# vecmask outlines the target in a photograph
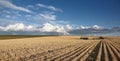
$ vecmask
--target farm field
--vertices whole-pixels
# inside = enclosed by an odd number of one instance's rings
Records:
[[[5,37],[0,39],[0,61],[120,61],[120,37],[103,37],[106,39],[94,39],[96,40],[90,39],[86,40],[80,39],[80,36],[54,36],[50,37],[49,36],[45,37],[39,37],[17,38],[11,38],[5,39]]]

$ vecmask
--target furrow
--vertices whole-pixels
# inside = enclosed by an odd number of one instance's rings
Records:
[[[106,46],[107,46],[111,56],[112,61],[118,61],[115,55],[108,44],[108,43],[107,41]]]
[[[95,61],[101,61],[102,49],[102,40],[100,44],[99,52],[97,56],[97,60]]]
[[[94,47],[96,46],[96,43],[92,44],[94,43],[90,44],[90,46],[83,52],[79,54],[77,54],[79,55],[75,57],[71,60],[74,61],[83,61],[88,57],[85,57],[85,54],[88,54],[89,55]]]
[[[57,59],[64,58],[64,57],[76,52],[76,51],[80,51],[79,50],[84,48],[84,46],[82,47],[83,44],[79,44],[81,45],[76,45],[76,49],[74,48],[75,49],[71,51],[64,54],[63,53],[61,54],[55,55],[57,56],[49,57],[48,60],[53,61]],[[85,42],[85,44],[86,44],[86,43]]]
[[[108,44],[111,49],[115,55],[118,60],[119,61],[120,61],[120,55],[118,51],[110,44],[110,40],[108,43]]]

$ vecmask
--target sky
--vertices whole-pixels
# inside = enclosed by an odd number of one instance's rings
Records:
[[[116,35],[116,31],[118,33],[120,33],[120,1],[118,0],[0,0],[0,34],[34,34],[43,35],[41,34],[50,35],[60,35],[87,35],[94,34],[94,35],[98,34],[102,34],[106,33],[108,34],[112,33],[112,34]]]

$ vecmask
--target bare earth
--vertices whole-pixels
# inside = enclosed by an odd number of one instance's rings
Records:
[[[105,39],[95,40],[83,40],[78,36],[54,36],[52,37],[40,37],[28,38],[14,39],[0,40],[0,61],[120,61],[120,37],[106,37]]]

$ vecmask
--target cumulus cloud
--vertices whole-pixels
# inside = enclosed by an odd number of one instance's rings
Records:
[[[64,26],[55,24],[45,23],[44,23],[42,27],[38,26],[38,27],[31,25],[26,25],[22,23],[16,23],[14,24],[10,24],[6,26],[0,26],[0,31],[5,31],[5,32],[9,31],[13,31],[17,32],[15,31],[21,32],[22,31],[27,32],[31,32],[35,31],[39,33],[48,33],[46,32],[50,33],[54,33],[58,34],[59,33],[64,35],[68,35],[69,33],[68,34],[67,29],[71,29],[71,26],[68,25]]]
[[[81,29],[87,29],[91,27],[81,25],[80,28]]]
[[[31,25],[29,25],[27,26],[22,23],[17,23],[13,24],[10,24],[6,26],[0,26],[0,30],[5,31],[31,31],[36,30],[36,27],[35,27]]]
[[[55,11],[59,11],[62,12],[62,10],[50,5],[38,4],[36,5],[43,8],[44,8]]]
[[[48,32],[55,31],[56,30],[56,26],[53,25],[49,23],[46,23],[42,25],[44,26],[41,28],[42,33],[43,32]]]
[[[5,0],[0,0],[0,6],[13,9],[16,10],[22,11],[30,13],[33,11],[30,11],[30,10],[23,7],[17,6],[13,4],[9,1]]]
[[[97,29],[102,29],[102,27],[97,25],[93,25],[95,26],[92,26],[92,28]]]
[[[43,27],[41,29],[42,32],[54,32],[63,33],[64,35],[69,34],[66,30],[64,26],[59,25],[55,25],[48,23],[43,24]]]
[[[71,25],[67,24],[66,27],[67,32],[68,31],[73,29],[73,27]]]
[[[88,28],[97,29],[102,29],[103,27],[96,25],[91,26],[93,27],[88,26],[84,26],[82,25],[81,24],[80,29],[90,29]]]
[[[11,34],[12,31],[12,34],[33,34],[42,35],[40,34],[49,35],[84,35],[97,34],[95,35],[99,34],[103,34],[101,35],[106,34],[113,33],[117,32],[120,33],[120,27],[114,27],[110,29],[104,28],[100,29],[102,28],[99,29],[95,27],[98,27],[96,26],[95,25],[90,28],[78,29],[73,28],[71,25],[67,24],[63,26],[64,25],[56,24],[52,24],[47,22],[45,23],[41,26],[26,25],[22,23],[8,24],[10,25],[4,26],[0,26],[0,34]],[[94,27],[96,28],[93,28]]]

